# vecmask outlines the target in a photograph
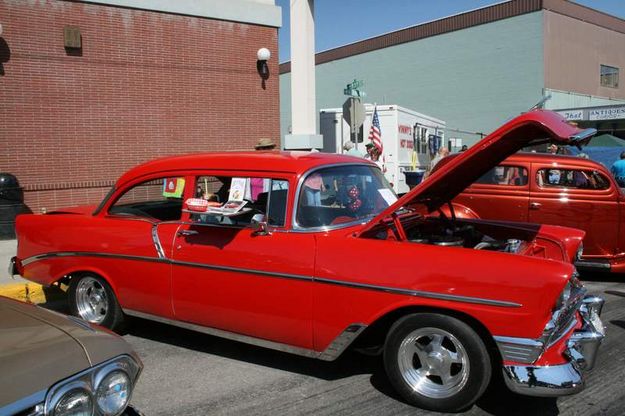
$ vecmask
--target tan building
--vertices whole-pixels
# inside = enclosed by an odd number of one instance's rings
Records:
[[[614,122],[613,117],[625,119],[625,20],[566,0],[512,0],[410,27],[321,52],[316,55],[316,97],[317,109],[340,107],[344,100],[343,88],[354,79],[364,80],[368,103],[394,104],[430,115],[447,123],[446,138],[453,139],[459,149],[462,144],[471,145],[512,117],[527,110],[546,96],[551,96],[544,106],[549,109],[566,110],[596,109],[591,115],[570,118],[625,138],[625,130],[621,122]],[[291,125],[290,102],[291,64],[287,62],[280,64],[281,134],[287,134]]]

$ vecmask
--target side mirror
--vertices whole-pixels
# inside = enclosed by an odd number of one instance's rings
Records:
[[[265,215],[260,213],[256,213],[251,219],[251,223],[253,230],[252,236],[259,236],[270,235],[267,222]]]

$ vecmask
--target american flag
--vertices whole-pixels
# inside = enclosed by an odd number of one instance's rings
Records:
[[[375,107],[371,126],[368,138],[369,138],[380,154],[382,154],[383,150],[383,145],[381,139],[381,132],[379,119],[377,111],[377,107]]]

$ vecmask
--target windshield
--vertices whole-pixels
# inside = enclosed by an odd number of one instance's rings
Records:
[[[361,222],[378,214],[398,199],[379,169],[375,167],[360,165],[348,165],[319,169],[307,175],[300,189],[297,200],[296,221],[296,226],[300,228],[311,228],[333,226],[357,222]]]

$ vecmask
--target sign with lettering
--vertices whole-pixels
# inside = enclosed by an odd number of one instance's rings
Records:
[[[580,109],[581,110],[573,110],[559,111],[558,114],[562,115],[565,119],[573,121],[574,120],[583,120],[584,118],[584,111]]]
[[[617,107],[597,108],[588,110],[589,115],[588,118],[590,120],[606,120],[625,119],[625,106],[619,106]]]

